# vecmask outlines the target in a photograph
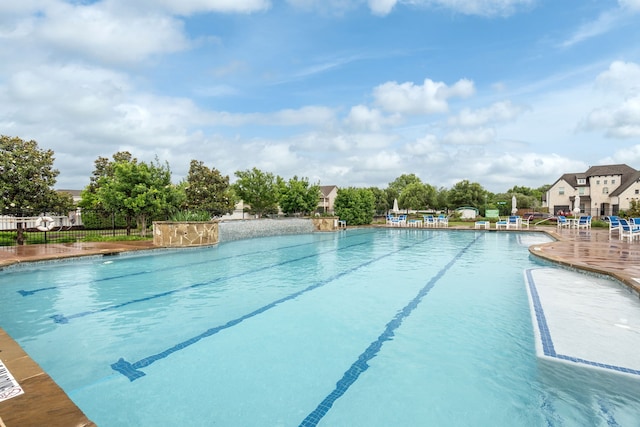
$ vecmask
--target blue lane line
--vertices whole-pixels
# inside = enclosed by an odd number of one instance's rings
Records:
[[[227,329],[255,316],[273,308],[282,303],[296,298],[301,295],[325,285],[382,259],[422,243],[434,237],[429,237],[418,242],[404,246],[394,251],[388,252],[376,258],[374,258],[331,277],[311,285],[304,289],[281,298],[240,317],[229,321],[226,323],[207,330],[201,334],[180,343],[161,352],[147,357],[133,363],[128,362],[121,357],[116,363],[111,364],[111,368],[125,375],[131,382],[146,375],[141,369],[151,364],[191,345],[196,343],[202,339],[213,335],[223,330]]]
[[[334,390],[301,422],[300,427],[311,427],[316,426],[332,407],[336,400],[346,393],[349,388],[369,366],[368,362],[378,354],[385,341],[391,340],[394,335],[394,331],[401,326],[404,319],[409,316],[422,300],[442,277],[469,248],[477,241],[480,236],[478,236],[466,246],[447,264],[434,276],[430,279],[427,283],[409,303],[386,325],[385,329],[375,342],[374,340],[344,374],[342,378],[337,382]]]
[[[213,264],[233,258],[253,256],[263,253],[271,253],[282,250],[305,246],[316,245],[318,241],[280,247],[278,248],[244,253],[241,255],[232,255],[219,258],[167,267],[151,270],[136,271],[136,272],[92,280],[90,283],[96,283],[140,275],[191,267],[203,264]],[[53,286],[40,288],[32,290],[17,290],[19,294],[26,297],[41,292],[78,286],[87,284],[83,282],[67,285]],[[351,234],[347,238],[360,236],[364,234],[370,234],[371,232]],[[323,239],[320,241],[329,241],[334,239]]]
[[[142,298],[132,300],[117,304],[112,305],[98,309],[73,314],[67,316],[60,314],[51,316],[55,323],[62,324],[66,324],[71,320],[76,318],[83,317],[107,311],[118,309],[129,305],[163,297],[177,293],[213,284],[263,271],[309,258],[313,258],[326,253],[335,252],[352,247],[368,244],[368,242],[361,242],[339,248],[316,253],[293,259],[292,259],[246,271],[234,275],[218,278],[210,281],[197,283]]]
[[[543,349],[544,354],[554,358],[556,354],[544,312],[537,289],[535,286],[532,274],[532,269],[525,270],[529,286],[535,313],[538,325],[538,329],[540,332]]]

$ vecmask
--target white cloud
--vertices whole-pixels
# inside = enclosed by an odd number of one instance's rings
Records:
[[[414,142],[407,144],[405,148],[407,152],[411,155],[420,156],[431,155],[429,154],[440,152],[440,148],[437,137],[431,134],[430,134],[418,139]]]
[[[613,30],[620,28],[630,15],[640,12],[640,0],[619,0],[617,8],[606,11],[600,14],[597,19],[582,25],[566,40],[559,45],[562,47],[567,48],[591,38],[601,35]]]
[[[353,164],[353,169],[356,171],[397,171],[401,169],[403,164],[403,159],[396,151],[380,151],[372,155],[366,156],[353,156],[349,158],[349,162]]]
[[[632,62],[615,61],[610,66],[608,70],[602,73],[597,77],[596,82],[597,87],[606,90],[612,89],[625,94],[631,91],[640,91],[640,65]]]
[[[34,29],[34,36],[40,38],[45,43],[67,52],[81,55],[107,62],[128,63],[141,61],[151,56],[179,51],[189,48],[189,42],[185,36],[182,22],[170,16],[155,12],[137,14],[125,8],[116,8],[110,3],[96,3],[89,5],[73,5],[57,2],[47,8],[43,17],[39,19]]]
[[[533,6],[537,0],[414,0],[412,1],[408,0],[407,3],[430,3],[445,7],[460,13],[469,15],[492,16],[507,16],[513,14],[520,8],[527,8]]]
[[[210,12],[219,13],[250,13],[263,11],[271,8],[271,2],[268,0],[141,0],[137,0],[142,6],[153,7],[161,6],[170,12],[182,15],[190,15],[196,13],[206,13]]]
[[[369,6],[373,14],[377,15],[381,15],[383,16],[389,14],[398,1],[396,0],[368,0]]]
[[[490,107],[473,110],[466,108],[462,109],[458,115],[449,119],[448,123],[453,126],[475,127],[494,122],[506,122],[514,120],[529,108],[517,105],[513,105],[510,101],[503,101],[492,104]]]
[[[494,142],[496,138],[496,130],[492,128],[474,128],[476,129],[462,130],[455,130],[446,134],[443,139],[443,141],[449,144],[462,145],[485,145]]]
[[[638,144],[633,146],[622,149],[616,150],[612,155],[602,159],[601,160],[600,164],[620,164],[622,163],[632,165],[636,165],[640,163],[640,144]]]
[[[442,82],[435,82],[429,79],[425,79],[423,85],[416,85],[411,82],[407,82],[400,84],[396,82],[388,82],[374,88],[373,94],[376,104],[385,110],[391,112],[410,114],[421,114],[440,113],[448,111],[448,99],[454,97],[466,98],[474,94],[475,90],[473,82],[466,79],[461,79],[452,86],[448,86]]]
[[[579,130],[594,131],[603,131],[607,137],[621,139],[632,138],[640,136],[640,66],[632,62],[615,61],[611,64],[609,68],[598,76],[596,80],[596,87],[608,96],[608,102],[590,111],[578,126]]]
[[[379,131],[385,126],[398,124],[401,120],[400,116],[396,114],[391,116],[385,116],[379,109],[371,109],[363,105],[358,105],[351,108],[350,112],[345,120],[345,124],[350,128],[358,130]]]
[[[628,98],[618,108],[612,108],[608,107],[596,109],[589,114],[583,126],[587,130],[604,130],[607,136],[615,138],[627,138],[640,137],[640,93],[639,95]]]
[[[640,12],[640,0],[618,0],[618,2],[621,8],[634,12]]]
[[[455,12],[470,15],[476,15],[489,17],[494,16],[507,16],[511,15],[520,9],[533,7],[537,0],[287,0],[288,3],[299,8],[309,10],[318,10],[340,14],[356,8],[361,4],[366,2],[371,12],[375,15],[384,16],[389,14],[396,6],[404,4],[411,6],[428,7],[432,6],[449,9]]]

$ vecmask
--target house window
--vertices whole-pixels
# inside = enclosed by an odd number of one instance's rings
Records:
[[[600,180],[596,180],[596,185],[600,185]]]
[[[609,191],[608,187],[603,187],[603,189],[602,193],[604,194],[608,194],[609,192]]]
[[[577,184],[582,185],[584,185],[586,183],[584,178],[581,178],[577,180]]]
[[[640,194],[640,190],[639,189],[635,189],[635,193],[636,195]]]
[[[580,187],[578,190],[579,195],[581,196],[585,195],[585,189],[584,187]]]
[[[612,179],[611,182],[611,184],[616,184],[616,180],[614,179]]]
[[[564,187],[559,187],[558,192],[559,195],[564,195]]]
[[[608,181],[606,180],[604,180],[604,185],[607,185],[608,183]]]

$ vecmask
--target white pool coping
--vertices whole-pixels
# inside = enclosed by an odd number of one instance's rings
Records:
[[[524,274],[533,322],[537,356],[546,359],[630,376],[640,380],[640,299],[627,288],[611,279],[559,268],[546,267],[525,270]]]

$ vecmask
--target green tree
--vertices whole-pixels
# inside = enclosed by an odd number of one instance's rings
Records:
[[[640,201],[637,199],[631,199],[630,202],[629,207],[625,213],[625,214],[628,218],[639,217],[640,217]]]
[[[370,190],[374,196],[375,204],[375,214],[385,214],[392,207],[392,203],[390,206],[389,204],[387,192],[377,187],[369,187],[369,191]]]
[[[444,187],[440,187],[437,191],[435,205],[434,207],[437,209],[443,209],[450,208],[449,201],[449,191],[448,189]]]
[[[48,213],[68,214],[68,199],[53,190],[59,171],[53,168],[54,158],[54,151],[41,149],[35,140],[25,141],[17,137],[2,136],[0,138],[0,205],[2,212],[20,216],[25,215],[32,215],[36,212],[41,213]],[[24,232],[23,223],[17,223],[17,244],[24,245]],[[62,212],[56,210],[66,209]]]
[[[402,191],[398,201],[400,206],[406,209],[410,209],[421,210],[434,207],[436,200],[436,192],[435,188],[428,184],[424,184],[420,182],[414,182],[407,185]]]
[[[126,151],[118,152],[112,155],[112,161],[105,157],[98,157],[94,162],[94,170],[91,175],[89,184],[81,193],[81,200],[78,204],[81,208],[88,209],[103,209],[104,207],[100,205],[100,201],[97,197],[97,192],[101,182],[107,182],[102,178],[112,178],[114,174],[114,165],[119,162],[132,163],[137,163],[137,159],[132,156],[130,152]]]
[[[479,209],[483,207],[485,202],[485,196],[487,193],[485,189],[478,183],[472,183],[467,180],[464,180],[457,183],[449,190],[448,197],[449,206],[453,208],[464,206],[474,207]]]
[[[364,188],[358,188],[351,187],[343,189],[339,189],[334,204],[334,211],[341,219],[346,221],[350,225],[364,225],[369,224],[373,221],[373,217],[375,212],[375,198],[371,190]]]
[[[388,202],[388,206],[393,206],[394,199],[398,199],[399,208],[404,209],[409,208],[400,204],[399,200],[402,192],[409,184],[416,183],[422,183],[419,177],[412,173],[413,174],[403,174],[388,184],[387,192]]]
[[[229,176],[224,176],[215,168],[208,168],[202,161],[192,160],[186,181],[183,185],[186,198],[184,205],[185,209],[205,211],[215,216],[221,216],[233,212],[235,204],[235,199],[229,183]]]
[[[284,180],[280,180],[279,201],[280,208],[285,214],[310,213],[317,209],[320,197],[320,188],[318,184],[312,185],[309,184],[308,178],[304,177],[299,179],[296,175],[285,183]]]
[[[96,198],[99,204],[108,210],[123,212],[127,223],[127,236],[131,230],[132,220],[135,219],[141,230],[143,237],[146,233],[147,223],[149,219],[157,215],[165,214],[174,209],[180,196],[176,188],[171,182],[171,174],[168,164],[162,165],[157,161],[149,164],[143,162],[129,161],[117,161],[113,163],[111,176],[103,176],[97,180]]]
[[[236,171],[235,175],[238,179],[232,186],[236,194],[246,203],[250,205],[252,212],[260,216],[265,213],[276,211],[278,207],[279,191],[278,183],[275,176],[272,173],[264,172],[254,167],[252,170]]]

